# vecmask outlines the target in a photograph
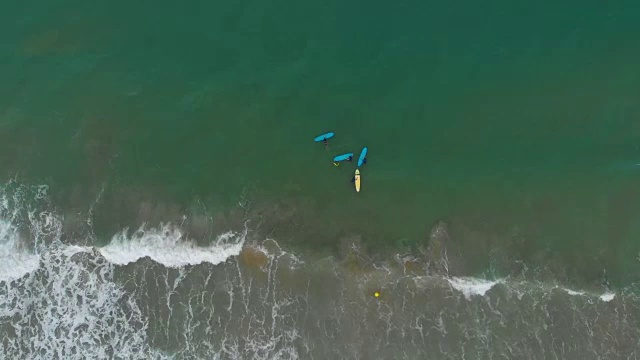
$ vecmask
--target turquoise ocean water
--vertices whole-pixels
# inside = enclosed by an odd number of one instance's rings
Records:
[[[2,255],[26,269],[4,276],[4,331],[14,340],[26,325],[8,316],[31,314],[28,307],[8,307],[12,296],[74,273],[69,262],[82,264],[95,293],[108,292],[105,282],[118,289],[111,313],[96,303],[96,313],[137,314],[123,333],[95,330],[137,339],[126,351],[153,357],[290,358],[368,358],[370,346],[361,332],[370,327],[396,329],[373,334],[389,344],[381,356],[415,358],[469,355],[478,359],[505,353],[509,357],[546,358],[565,349],[564,358],[637,356],[638,307],[636,285],[640,277],[640,67],[640,5],[633,1],[506,2],[390,2],[326,1],[313,4],[289,1],[188,2],[74,1],[14,1],[0,13],[0,175],[3,181]],[[503,298],[502,317],[530,308],[526,301],[543,306],[501,327],[485,319],[492,335],[445,329],[447,321],[432,314],[460,314],[472,324]],[[92,343],[69,329],[69,346],[55,341],[46,330],[40,330],[41,346],[5,341],[3,352],[15,356],[41,351],[89,351],[78,344]],[[568,338],[559,315],[578,301],[587,309],[574,315],[586,329],[614,329],[621,340],[610,344],[591,334],[584,344]],[[363,145],[369,148],[368,163],[362,167],[362,192],[353,191],[354,164],[332,165],[332,157],[345,151],[358,154]],[[532,330],[528,346],[507,335],[527,323],[556,325],[549,340]],[[413,305],[370,303],[370,291],[378,286]],[[228,308],[217,324],[194,325],[193,309],[208,314]],[[60,293],[42,292],[35,301],[66,301],[65,282]],[[628,320],[609,318],[604,326],[596,315],[616,312],[624,306]],[[327,149],[311,140],[327,130],[336,132]],[[190,297],[209,292],[212,301],[192,307]],[[350,314],[350,324],[337,324],[335,308]],[[445,340],[439,342],[421,329],[438,328]],[[407,276],[436,277],[427,285],[407,280]],[[345,346],[328,352],[332,339],[343,337]],[[554,292],[558,286],[575,289],[561,296]],[[283,318],[277,310],[285,303],[292,306]],[[241,315],[232,310],[242,293]],[[146,223],[145,231],[122,234]],[[335,299],[335,307],[323,308],[327,298]],[[315,308],[309,324],[301,316]],[[228,327],[237,318],[253,319]],[[457,348],[461,338],[474,339]],[[550,299],[544,306],[531,299]],[[453,298],[445,289],[464,294]],[[551,340],[564,339],[564,348]],[[82,312],[71,304],[68,312]]]

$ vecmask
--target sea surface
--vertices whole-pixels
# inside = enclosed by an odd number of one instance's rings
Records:
[[[270,2],[25,0],[4,4],[0,13],[0,358],[231,359],[636,359],[640,357],[640,23],[640,1],[374,1]],[[365,147],[369,149],[359,194],[351,183],[356,163],[332,164],[333,156]],[[336,132],[326,148],[312,138],[328,131]]]

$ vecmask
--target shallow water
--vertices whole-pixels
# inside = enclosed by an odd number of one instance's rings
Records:
[[[488,279],[450,276],[445,248],[417,257],[400,256],[374,263],[354,245],[343,258],[302,258],[282,250],[275,241],[248,241],[248,233],[228,234],[212,242],[211,248],[193,248],[176,228],[165,227],[130,236],[116,235],[110,245],[99,248],[63,245],[58,238],[36,257],[35,264],[23,264],[21,277],[2,266],[1,317],[4,333],[1,351],[8,357],[65,357],[168,358],[272,359],[323,358],[347,359],[366,358],[533,358],[632,358],[637,356],[640,312],[637,289],[631,287],[611,292],[570,289],[560,284],[531,281],[523,277]],[[433,236],[445,239],[441,230],[435,229]],[[373,296],[374,290],[381,293],[380,299]],[[48,221],[59,224],[55,216]]]

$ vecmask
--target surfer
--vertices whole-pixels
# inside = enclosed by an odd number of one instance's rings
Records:
[[[362,163],[365,164],[367,163],[367,158],[366,157],[364,158]]]
[[[353,156],[349,156],[347,159],[347,161],[351,162],[353,158]]]
[[[328,148],[328,140],[334,136],[334,134],[333,132],[329,132],[315,137],[314,140],[316,142],[322,142],[327,150]]]

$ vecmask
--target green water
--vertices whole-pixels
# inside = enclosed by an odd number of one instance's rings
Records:
[[[600,280],[604,271],[617,282],[629,282],[638,279],[640,243],[639,164],[640,74],[640,7],[635,1],[542,3],[484,2],[355,2],[333,1],[310,4],[290,1],[213,3],[208,2],[30,1],[12,4],[0,14],[0,79],[0,158],[3,175],[49,185],[60,207],[86,210],[104,188],[95,225],[107,234],[135,220],[120,210],[151,201],[166,204],[159,217],[203,205],[208,211],[224,213],[244,197],[265,208],[278,203],[277,211],[296,213],[273,225],[273,234],[288,238],[295,247],[329,248],[345,237],[358,236],[373,248],[399,248],[425,242],[433,223],[443,219],[451,223],[452,233],[472,274],[486,270],[497,257],[509,263],[520,261],[538,265],[560,263],[570,279]],[[331,157],[347,150],[357,154],[363,146],[369,146],[369,162],[362,170],[362,193],[355,194],[351,182],[354,165],[332,166]],[[336,133],[328,151],[311,139],[328,130]]]

